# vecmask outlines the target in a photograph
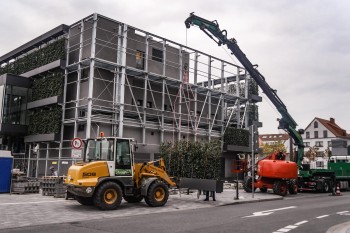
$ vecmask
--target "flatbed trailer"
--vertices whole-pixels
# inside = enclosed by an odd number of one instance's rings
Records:
[[[327,164],[327,169],[310,169],[309,164],[303,164],[302,169],[299,170],[298,183],[298,187],[299,191],[306,191],[329,192],[333,191],[339,184],[339,188],[344,190],[350,188],[350,155],[348,156],[332,156]],[[337,157],[349,157],[346,160],[342,159],[337,159]]]

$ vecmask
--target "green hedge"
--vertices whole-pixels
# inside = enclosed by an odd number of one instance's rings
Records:
[[[48,45],[43,48],[28,54],[1,68],[0,69],[0,74],[9,73],[15,74],[19,75],[52,62],[59,59],[65,59],[65,38],[62,38]]]
[[[167,169],[167,173],[177,178],[182,177],[190,178],[209,179],[218,179],[220,176],[220,168],[221,146],[220,141],[200,142],[182,140],[172,143],[170,142],[161,144],[161,155],[165,160]]]
[[[239,129],[230,127],[226,129],[224,136],[224,143],[228,144],[229,145],[245,146],[248,147],[249,145],[249,135],[250,135],[249,131],[244,129]]]
[[[39,134],[59,133],[61,128],[61,124],[62,110],[60,106],[51,106],[48,108],[40,108],[30,111],[28,132],[30,135]]]
[[[63,70],[59,70],[59,71],[47,73],[44,77],[42,77],[34,79],[32,89],[32,97],[31,101],[33,101],[50,97],[55,96],[62,96],[63,94],[64,82],[64,72]]]

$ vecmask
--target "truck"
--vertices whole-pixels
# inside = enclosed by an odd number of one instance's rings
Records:
[[[273,192],[278,195],[285,196],[288,191],[292,194],[296,194],[298,190],[297,180],[298,178],[298,169],[301,165],[304,153],[304,146],[302,137],[303,131],[302,129],[297,130],[296,128],[297,124],[290,114],[288,113],[287,108],[280,98],[278,96],[275,90],[270,87],[265,78],[249,60],[239,47],[236,40],[234,38],[228,39],[226,30],[221,30],[217,21],[210,21],[197,16],[193,12],[185,21],[186,28],[189,28],[193,25],[197,26],[208,36],[216,42],[220,46],[225,44],[228,48],[248,72],[276,108],[281,115],[278,128],[286,131],[294,141],[294,142],[297,147],[297,154],[295,157],[295,161],[285,161],[286,156],[277,151],[264,159],[257,162],[257,165],[254,170],[252,176],[246,176],[243,185],[246,192],[251,192],[256,188],[260,188],[261,191],[267,191],[267,189],[273,189]]]
[[[163,159],[141,163],[135,163],[134,152],[136,148],[135,140],[131,138],[105,137],[102,131],[100,137],[90,138],[83,141],[84,145],[84,152],[83,161],[76,163],[69,167],[67,177],[65,180],[67,187],[67,197],[74,197],[81,205],[94,205],[102,210],[112,210],[116,209],[120,206],[122,199],[130,203],[136,203],[140,202],[144,199],[147,204],[152,207],[157,207],[164,206],[167,202],[169,195],[169,187],[176,187],[176,183],[170,178],[166,172],[165,164]]]
[[[339,189],[348,189],[350,186],[350,158],[348,146],[346,140],[342,139],[334,139],[331,141],[332,145],[332,149],[331,156],[320,157],[316,157],[316,159],[311,161],[304,161],[300,170],[298,180],[299,191],[331,192],[335,193],[335,187],[339,185]]]

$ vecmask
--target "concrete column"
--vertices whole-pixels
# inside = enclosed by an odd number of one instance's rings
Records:
[[[91,121],[92,114],[92,110],[93,92],[94,72],[95,70],[95,58],[96,40],[96,36],[97,20],[97,16],[96,12],[93,16],[93,25],[92,29],[91,46],[91,51],[90,60],[91,58],[90,67],[90,71],[88,81],[89,85],[88,94],[88,104],[87,115],[86,134],[86,138],[90,138],[91,136],[92,119]]]

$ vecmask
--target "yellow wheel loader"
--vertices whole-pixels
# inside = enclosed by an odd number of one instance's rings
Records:
[[[134,140],[129,138],[105,137],[101,134],[99,138],[84,140],[84,157],[83,162],[78,162],[70,167],[65,181],[67,185],[67,196],[73,196],[81,205],[94,205],[103,210],[112,210],[117,208],[121,204],[122,198],[129,203],[135,203],[140,202],[144,199],[147,204],[152,207],[157,207],[165,205],[169,195],[168,186],[176,186],[176,183],[170,179],[165,170],[165,164],[163,159],[146,163],[134,163]]]

